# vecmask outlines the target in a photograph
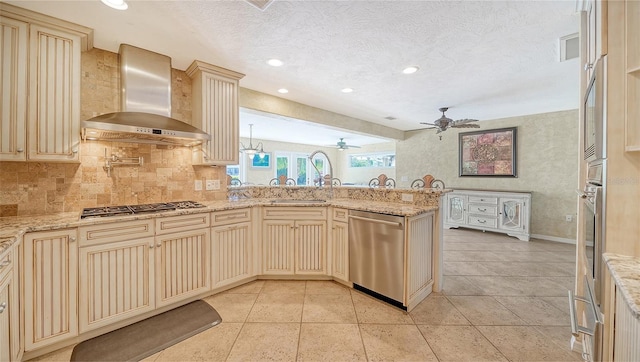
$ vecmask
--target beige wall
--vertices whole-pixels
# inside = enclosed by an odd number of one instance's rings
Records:
[[[470,131],[463,129],[450,129],[441,134],[443,140],[439,140],[434,130],[424,130],[408,132],[405,141],[398,141],[396,146],[397,156],[396,176],[401,187],[408,187],[411,181],[428,174],[444,181],[447,188],[473,188],[522,191],[532,191],[531,233],[534,234],[574,240],[576,233],[576,222],[565,222],[565,215],[576,215],[576,196],[575,191],[578,187],[578,110],[565,111],[485,121],[479,123],[485,130],[508,127],[517,127],[517,178],[506,178],[458,177],[458,132]]]

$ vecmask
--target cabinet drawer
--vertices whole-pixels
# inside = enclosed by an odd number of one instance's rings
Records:
[[[346,209],[338,208],[334,208],[332,211],[332,217],[334,221],[337,221],[348,222],[348,210]]]
[[[480,226],[490,228],[496,228],[497,226],[497,219],[495,218],[478,216],[474,216],[470,215],[468,218],[468,223],[469,225]]]
[[[193,214],[159,218],[155,219],[156,227],[156,234],[159,235],[183,231],[187,231],[199,228],[210,227],[210,213],[196,213],[198,214]]]
[[[145,237],[154,236],[154,220],[135,220],[133,221],[127,221],[79,227],[79,235],[80,240],[79,247],[85,246],[118,241],[137,239]]]
[[[308,220],[326,220],[326,208],[320,207],[308,207],[303,206],[299,207],[263,207],[263,218],[265,219]]]
[[[471,214],[487,215],[496,216],[497,214],[497,208],[496,206],[492,206],[473,204],[469,204],[468,211]]]
[[[498,201],[498,198],[496,197],[473,196],[472,196],[469,196],[468,200],[470,204],[471,203],[477,203],[492,204],[497,205]]]
[[[8,246],[7,250],[0,253],[0,280],[3,280],[4,278],[12,269],[14,261],[14,250],[13,246]],[[0,252],[4,249],[0,244]]]
[[[239,209],[222,211],[214,212],[211,217],[212,221],[212,226],[219,226],[237,223],[243,222],[247,222],[251,221],[251,208],[242,208],[244,209]]]

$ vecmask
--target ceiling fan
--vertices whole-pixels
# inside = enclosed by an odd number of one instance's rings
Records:
[[[334,145],[330,145],[337,147],[337,149],[341,151],[346,149],[353,148],[360,148],[360,146],[350,145],[345,142],[344,143],[344,138],[340,138],[340,139],[341,140]]]
[[[479,120],[473,119],[467,119],[453,120],[445,116],[445,113],[448,109],[448,107],[439,108],[439,110],[443,115],[432,123],[420,122],[421,123],[432,127],[427,128],[438,128],[436,134],[446,131],[449,127],[460,128],[480,128],[480,126],[476,124],[470,124],[470,122],[476,122]]]

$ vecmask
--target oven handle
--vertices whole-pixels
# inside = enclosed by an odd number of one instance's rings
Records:
[[[592,196],[595,196],[595,191],[584,191],[579,189],[575,189],[576,193],[581,197],[579,198],[585,199]]]

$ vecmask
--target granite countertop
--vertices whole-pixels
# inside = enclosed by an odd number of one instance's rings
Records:
[[[603,258],[616,284],[635,317],[640,319],[640,257],[635,257],[609,253],[604,253]]]
[[[439,209],[433,206],[416,206],[412,204],[371,201],[367,200],[335,199],[324,201],[297,203],[274,203],[272,199],[263,199],[251,198],[234,201],[225,200],[200,202],[207,208],[183,209],[157,213],[128,215],[103,218],[90,218],[80,219],[80,212],[71,212],[46,215],[33,215],[18,217],[0,217],[0,251],[14,243],[25,233],[29,232],[53,230],[106,223],[121,221],[138,220],[215,211],[219,211],[256,206],[294,207],[330,206],[404,216],[408,217]]]

